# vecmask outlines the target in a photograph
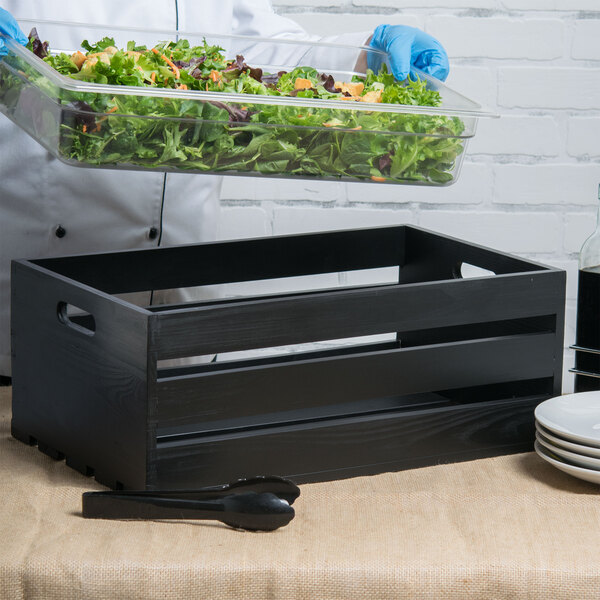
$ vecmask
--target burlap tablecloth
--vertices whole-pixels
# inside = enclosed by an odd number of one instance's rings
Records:
[[[23,599],[225,599],[295,598],[310,599],[468,599],[525,598],[529,599],[600,598],[600,487],[566,476],[531,453],[320,484],[304,485],[295,506],[296,518],[286,527],[271,533],[238,532],[216,522],[126,522],[83,519],[80,515],[81,495],[85,490],[104,489],[95,482],[10,437],[10,388],[0,388],[0,528],[0,596],[2,600]]]

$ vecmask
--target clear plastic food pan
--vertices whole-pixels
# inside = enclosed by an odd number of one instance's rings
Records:
[[[334,99],[224,92],[160,87],[154,79],[144,87],[87,82],[63,75],[29,50],[5,38],[7,53],[0,57],[0,110],[56,157],[69,165],[98,168],[244,175],[442,186],[457,181],[468,139],[474,136],[479,117],[492,116],[478,105],[429,76],[422,75],[428,90],[439,92],[442,103],[434,107],[355,100],[347,92]],[[109,31],[88,25],[53,22],[21,23],[22,27],[36,26],[41,39],[49,42],[51,55],[80,51],[82,40],[93,42],[106,36],[114,38],[116,48],[125,49],[129,41],[162,51],[163,42],[187,39],[191,46],[220,45],[227,60],[242,55],[245,65],[274,76],[301,66],[313,67],[324,81],[351,82],[353,76],[364,76],[368,65],[384,63],[387,55],[369,48],[282,39],[263,39],[202,33],[154,31],[116,28]]]

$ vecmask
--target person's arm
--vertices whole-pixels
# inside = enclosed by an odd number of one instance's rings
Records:
[[[270,0],[237,0],[235,4],[233,30],[238,35],[335,43],[355,46],[367,46],[388,53],[390,66],[397,79],[404,80],[416,68],[443,80],[447,78],[449,67],[447,55],[443,47],[435,38],[416,28],[400,25],[380,25],[372,32],[358,32],[322,37],[308,34],[301,26],[291,19],[275,13]],[[369,53],[366,66],[364,62],[365,56],[357,57],[359,62],[362,58],[363,63],[356,62],[356,71],[365,72],[365,66],[377,71],[381,64],[377,53]],[[336,64],[336,59],[331,55],[328,60],[332,65]],[[293,57],[297,62],[301,57]],[[285,50],[285,46],[281,46],[281,51]]]
[[[24,46],[28,43],[28,39],[22,31],[16,21],[10,13],[2,8],[0,8],[0,33],[8,36],[14,39]],[[7,53],[1,37],[0,38],[0,55]]]

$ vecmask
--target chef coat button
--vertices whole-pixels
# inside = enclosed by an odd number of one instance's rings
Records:
[[[55,233],[56,237],[61,238],[62,238],[66,235],[66,231],[62,225],[60,225],[55,229]]]
[[[155,239],[158,235],[158,229],[155,227],[151,227],[149,230],[149,231],[148,235],[150,239]]]

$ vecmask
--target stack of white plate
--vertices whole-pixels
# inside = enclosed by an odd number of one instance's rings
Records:
[[[594,483],[600,484],[600,391],[592,391],[561,396],[550,399],[538,405],[535,411],[536,427],[536,437],[535,450],[540,457],[561,470],[575,477]]]

